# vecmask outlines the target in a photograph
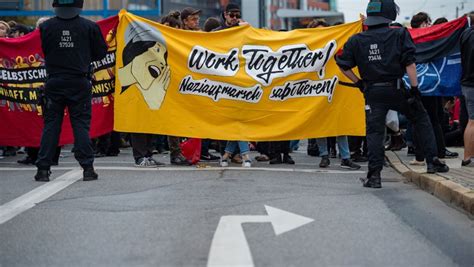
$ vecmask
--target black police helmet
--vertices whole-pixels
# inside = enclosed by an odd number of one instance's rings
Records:
[[[75,17],[79,15],[82,10],[84,2],[84,0],[54,0],[52,4],[55,14],[60,18],[66,19],[70,19]]]
[[[370,0],[367,7],[367,17],[364,23],[365,25],[370,26],[382,24],[388,24],[396,20],[396,18],[399,12],[399,8],[397,4],[392,0]]]

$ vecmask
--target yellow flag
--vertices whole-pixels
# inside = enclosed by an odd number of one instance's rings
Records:
[[[358,89],[339,85],[339,81],[346,81],[335,62],[334,57],[348,39],[362,29],[361,21],[327,28],[303,29],[286,32],[280,32],[243,26],[210,33],[179,30],[121,11],[117,35],[115,109],[115,130],[123,132],[150,133],[178,136],[231,140],[263,141],[268,140],[286,140],[345,135],[365,136],[364,99]]]

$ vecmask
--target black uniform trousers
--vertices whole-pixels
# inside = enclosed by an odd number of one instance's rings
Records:
[[[91,88],[91,82],[87,78],[78,76],[74,77],[69,76],[67,77],[49,77],[45,85],[45,99],[43,117],[44,115],[44,126],[38,158],[36,164],[39,169],[49,170],[58,145],[63,119],[66,106],[69,114],[74,136],[74,154],[76,159],[82,167],[91,167],[94,161],[94,157],[92,143],[89,135],[91,116],[91,99],[92,95]]]
[[[419,137],[420,144],[426,156],[427,163],[431,163],[437,154],[437,148],[432,126],[428,115],[421,102],[417,99],[414,104],[409,104],[402,90],[395,87],[377,87],[373,86],[366,89],[365,95],[367,107],[366,108],[366,126],[369,164],[369,172],[367,177],[371,177],[374,173],[378,173],[383,169],[384,159],[384,151],[385,121],[388,110],[394,110],[403,114],[414,124],[415,132]]]

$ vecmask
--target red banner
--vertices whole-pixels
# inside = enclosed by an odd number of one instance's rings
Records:
[[[0,146],[16,146],[39,147],[43,126],[42,108],[38,104],[39,92],[43,89],[46,78],[46,71],[44,65],[44,57],[42,51],[39,31],[36,30],[29,34],[18,38],[0,38]],[[109,47],[108,53],[104,59],[94,62],[94,74],[92,82],[92,115],[90,135],[93,138],[110,132],[113,128],[113,95],[115,84],[115,33],[118,22],[118,15],[97,22],[101,29],[103,36],[107,40]],[[60,139],[60,145],[74,143],[74,138],[67,110],[66,108]]]

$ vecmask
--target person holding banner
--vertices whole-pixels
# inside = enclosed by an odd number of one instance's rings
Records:
[[[463,94],[465,98],[469,119],[467,126],[464,133],[464,158],[462,162],[462,166],[469,167],[474,167],[474,28],[473,26],[474,14],[470,14],[470,18],[471,26],[461,35],[461,51],[462,77],[461,82]]]
[[[3,38],[8,37],[8,34],[10,30],[10,27],[7,22],[3,21],[0,20],[0,38]]]
[[[342,72],[365,94],[366,104],[366,121],[369,163],[369,168],[366,178],[361,178],[364,187],[375,188],[381,188],[381,173],[384,163],[384,150],[385,120],[388,109],[398,111],[406,115],[415,125],[415,129],[419,136],[423,136],[421,144],[425,153],[428,173],[445,172],[449,171],[448,166],[437,158],[437,149],[434,135],[430,121],[426,111],[421,103],[418,87],[415,59],[415,46],[408,31],[403,28],[389,28],[389,24],[396,19],[399,9],[394,0],[370,0],[367,7],[367,18],[363,23],[369,27],[367,31],[352,36],[344,46],[342,54],[336,57],[336,61]],[[406,72],[409,75],[411,90],[406,90],[402,78]],[[362,79],[358,78],[352,70],[356,66]]]
[[[38,158],[36,163],[38,170],[34,177],[36,181],[47,182],[51,173],[50,168],[58,143],[65,109],[67,106],[74,134],[75,157],[83,169],[83,181],[97,180],[98,176],[93,167],[94,157],[92,145],[89,134],[91,118],[91,102],[92,98],[91,77],[91,62],[103,59],[107,52],[107,46],[98,25],[93,22],[79,16],[83,6],[83,0],[54,0],[52,4],[56,17],[49,19],[40,25],[41,44],[45,58],[45,65],[48,76],[45,86],[43,103],[44,111],[44,126]]]
[[[241,25],[247,24],[247,22],[246,22],[241,19],[241,13],[239,5],[233,3],[229,3],[226,7],[224,12],[222,14],[223,22],[221,26],[213,30],[214,31],[224,30],[225,29]]]

